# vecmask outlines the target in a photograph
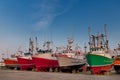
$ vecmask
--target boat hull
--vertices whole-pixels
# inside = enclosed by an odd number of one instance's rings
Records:
[[[59,57],[60,56],[57,57],[59,65],[59,66],[63,67],[61,66],[71,66],[78,65],[85,64],[85,61],[81,60],[82,59],[78,59],[67,57],[61,56]]]
[[[18,63],[20,65],[20,69],[23,70],[25,70],[34,69],[35,67],[33,60],[27,57],[17,57]]]
[[[14,68],[18,68],[19,66],[18,62],[16,58],[12,59],[13,58],[4,58],[4,62],[5,66]]]
[[[107,65],[103,66],[94,66],[90,67],[91,69],[91,74],[104,74],[104,72],[110,72],[112,69],[113,65]]]
[[[114,68],[116,72],[116,73],[120,73],[120,54],[118,57],[117,55],[114,61]]]
[[[57,68],[58,66],[58,62],[55,56],[53,56],[50,54],[46,54],[48,53],[44,54],[39,54],[32,57],[33,60],[36,67],[37,71],[46,71],[48,69],[53,68]]]
[[[111,58],[104,56],[100,55],[96,54],[98,55],[94,54],[87,54],[86,56],[88,64],[90,65],[91,71],[93,74],[101,73],[102,72],[107,71],[111,71],[112,69],[113,61],[115,61]]]
[[[68,71],[66,72],[73,72],[75,69],[76,73],[79,69],[80,71],[80,67],[81,69],[85,64],[85,60],[73,58],[64,56],[59,56],[57,57],[59,65],[59,66],[62,72],[66,71],[64,72]]]

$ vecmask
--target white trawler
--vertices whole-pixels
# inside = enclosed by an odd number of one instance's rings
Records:
[[[71,72],[79,70],[84,64],[85,66],[86,60],[85,62],[85,57],[82,51],[78,49],[80,49],[81,48],[77,45],[75,48],[75,50],[72,50],[72,45],[74,40],[71,38],[69,38],[68,41],[68,45],[66,50],[62,50],[64,51],[60,54],[62,55],[57,56],[58,61],[60,69],[63,71],[64,70],[69,70]]]

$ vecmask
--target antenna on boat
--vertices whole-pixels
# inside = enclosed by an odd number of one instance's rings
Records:
[[[91,42],[90,31],[90,27],[88,27],[88,32],[89,42]]]
[[[105,44],[108,51],[109,48],[108,47],[108,36],[106,26],[107,28],[107,24],[105,24],[104,27],[106,40]]]
[[[29,39],[29,53],[31,50],[30,46],[31,42],[31,36]]]
[[[46,42],[47,46],[47,50],[50,50],[50,46],[51,42],[49,41]]]
[[[53,50],[53,46],[54,44],[53,45],[52,35],[52,31],[50,35],[50,37],[51,47]]]
[[[120,44],[118,42],[118,46],[120,49]]]
[[[29,43],[29,52],[32,52],[33,54],[34,47],[33,42],[30,36]]]
[[[8,47],[7,52],[7,58],[9,58],[9,53],[8,55],[9,49]]]
[[[99,30],[96,38],[97,42],[97,47],[100,48],[101,46],[101,42],[100,41],[101,35],[99,34]]]
[[[37,37],[35,37],[36,43],[36,51],[38,51],[38,46]]]
[[[104,24],[104,27],[106,40],[108,40],[107,28],[107,24]]]
[[[86,51],[87,47],[85,42],[84,44],[85,54],[87,53],[87,49]]]
[[[44,41],[42,47],[44,49],[45,49],[47,38],[46,32],[44,32]]]
[[[118,42],[118,48],[117,48],[120,52],[120,44]]]
[[[68,50],[71,50],[73,42],[74,41],[73,38],[68,38]]]
[[[90,34],[91,36],[90,31],[90,27],[88,27],[88,34],[89,40],[90,52],[91,50],[91,37]]]
[[[88,32],[89,42],[91,41],[90,38],[90,25],[88,28]]]

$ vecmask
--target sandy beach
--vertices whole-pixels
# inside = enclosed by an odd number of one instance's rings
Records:
[[[0,69],[0,80],[119,80],[120,76],[120,74],[111,73],[110,75],[92,75],[88,73],[75,73],[77,74],[73,73],[75,74],[71,73],[73,74],[69,73],[54,72],[42,72],[28,71],[13,70],[6,70]]]

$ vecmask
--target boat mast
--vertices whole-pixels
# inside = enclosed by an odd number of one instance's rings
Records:
[[[105,35],[106,38],[105,45],[108,52],[109,47],[108,49],[108,36],[106,26],[107,28],[107,24],[104,25]]]
[[[31,50],[31,46],[30,48],[31,40],[31,36],[29,39],[29,53]]]
[[[118,42],[118,46],[117,50],[119,50],[120,52],[120,44]]]
[[[118,42],[118,48],[120,48],[120,44]]]
[[[36,43],[36,51],[38,51],[38,46],[37,37],[35,37]]]
[[[91,36],[90,31],[90,27],[88,27],[88,34],[89,40],[90,52],[91,50],[91,37],[90,34]]]
[[[96,46],[96,36],[94,35],[92,35],[92,40],[93,48],[97,47]]]
[[[71,51],[72,49],[72,45],[74,40],[72,39],[74,38],[68,38],[68,44],[67,49]]]
[[[86,51],[87,47],[85,42],[84,44],[85,54],[87,53],[87,49]]]
[[[47,46],[47,50],[50,50],[50,46],[51,42],[49,41],[46,42]]]
[[[101,43],[100,43],[101,41],[101,37],[98,31],[98,34],[96,38],[97,40],[97,47],[100,48],[101,47]]]
[[[52,38],[52,33],[51,31],[50,38],[51,47],[53,50],[53,44],[54,46]]]
[[[88,27],[88,31],[89,41],[90,51],[95,51],[101,49],[99,50],[103,49],[107,51],[108,51],[109,47],[108,49],[108,35],[107,34],[106,23],[104,27],[105,34],[101,34],[101,36],[98,32],[98,35],[90,35],[90,27]],[[104,40],[104,38],[105,38],[105,39]]]
[[[31,38],[29,40],[29,53],[30,51],[33,55],[34,47],[33,42]]]

